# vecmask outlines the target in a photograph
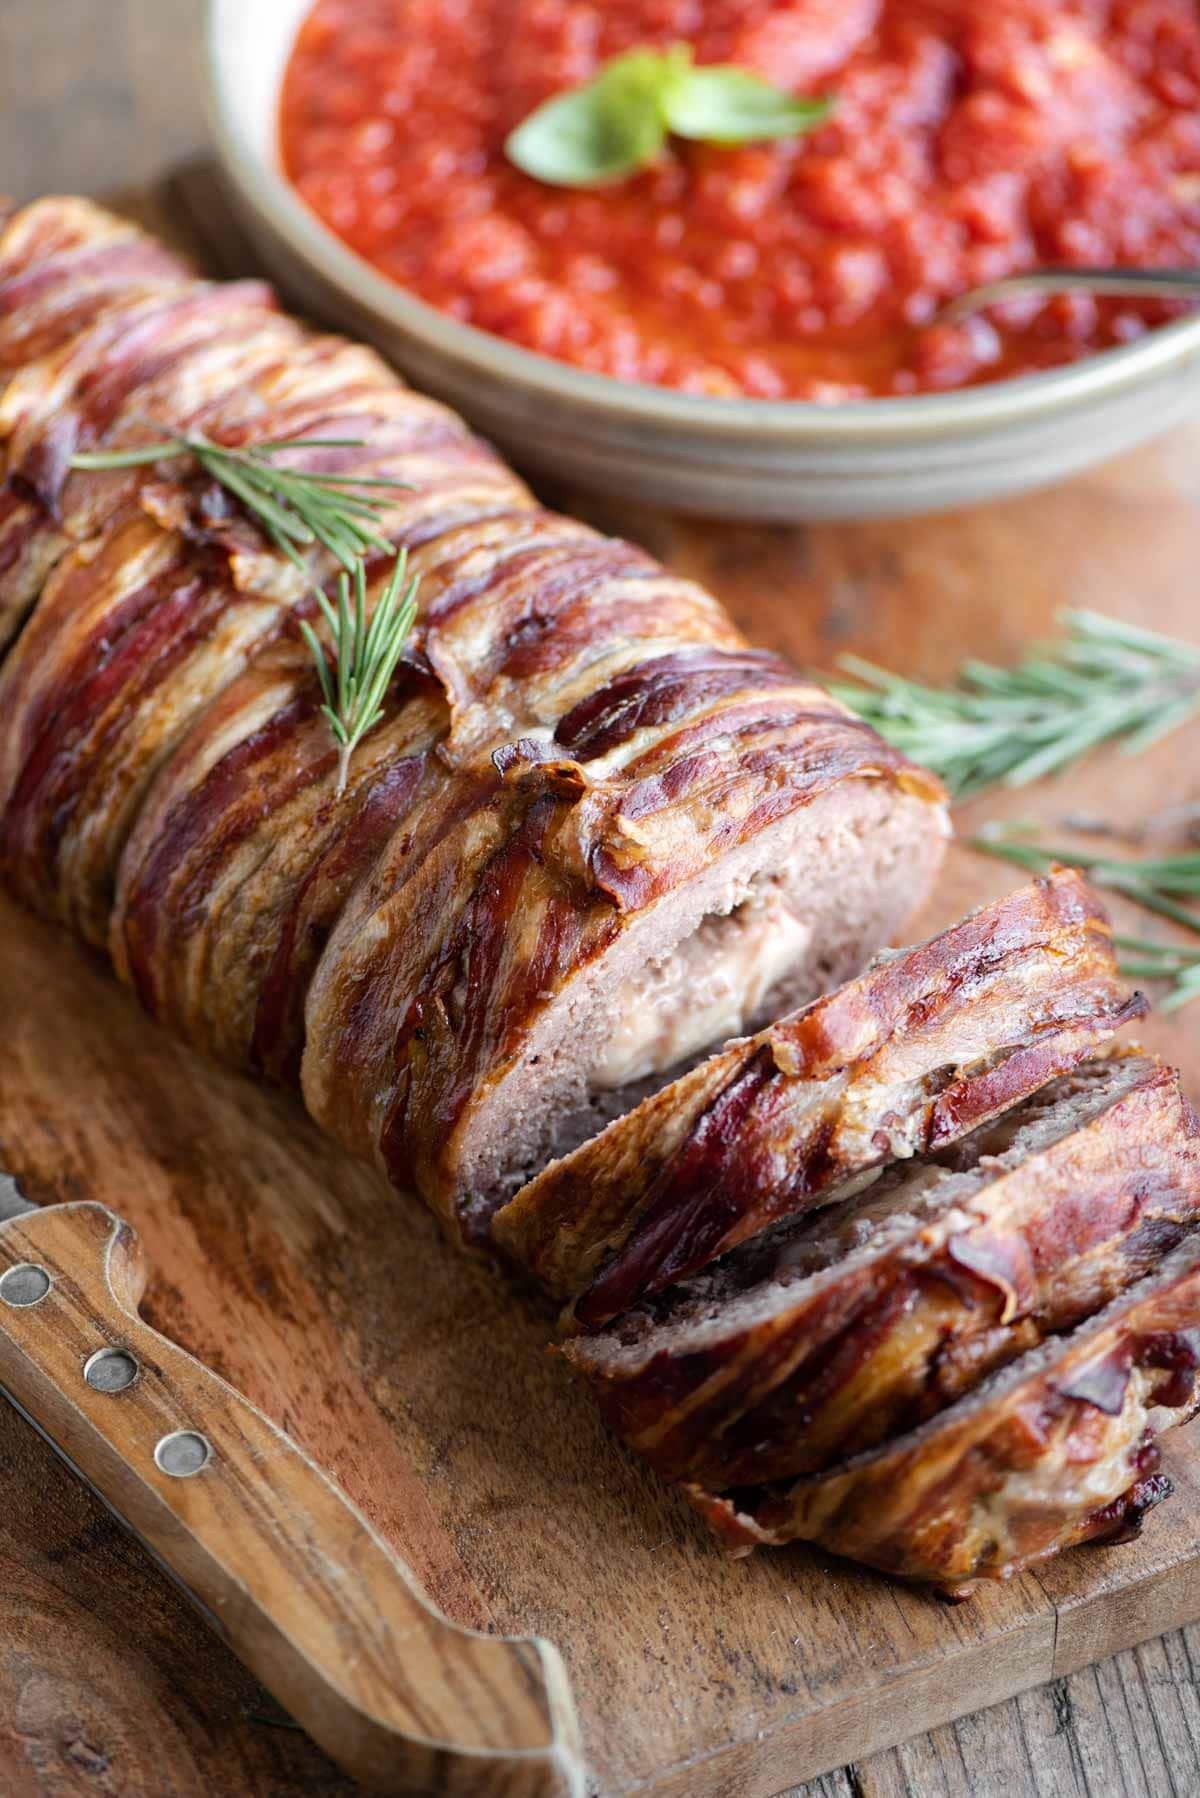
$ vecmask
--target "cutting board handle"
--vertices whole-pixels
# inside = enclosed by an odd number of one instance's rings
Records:
[[[146,1273],[138,1240],[130,1227],[97,1203],[51,1206],[0,1226],[0,1384],[206,1609],[245,1664],[336,1761],[373,1791],[495,1798],[574,1798],[585,1790],[575,1715],[566,1673],[556,1648],[541,1639],[502,1639],[458,1628],[434,1610],[401,1560],[303,1452],[238,1393],[138,1317]]]

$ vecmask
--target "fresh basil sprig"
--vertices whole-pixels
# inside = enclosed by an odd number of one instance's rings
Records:
[[[527,173],[549,184],[578,187],[596,186],[616,181],[654,162],[670,134],[715,145],[729,146],[799,135],[825,120],[833,109],[833,98],[799,99],[738,65],[695,66],[690,45],[676,44],[663,51],[638,49],[612,59],[590,84],[544,102],[509,135],[505,149],[510,160]]]

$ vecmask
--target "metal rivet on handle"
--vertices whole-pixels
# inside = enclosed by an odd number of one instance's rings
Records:
[[[179,1430],[159,1439],[154,1452],[155,1462],[161,1471],[174,1477],[189,1477],[201,1471],[212,1456],[211,1445],[204,1436],[195,1431]]]
[[[37,1264],[24,1263],[12,1266],[0,1278],[0,1301],[14,1307],[25,1307],[37,1304],[48,1294],[52,1281],[46,1270]]]
[[[83,1371],[85,1380],[95,1390],[106,1393],[118,1393],[129,1387],[137,1377],[139,1368],[136,1358],[127,1349],[110,1347],[96,1351],[85,1363]]]

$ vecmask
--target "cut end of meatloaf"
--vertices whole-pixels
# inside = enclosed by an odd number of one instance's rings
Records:
[[[1130,1092],[1160,1072],[1154,1059],[1132,1052],[1092,1061],[1056,1080],[1004,1116],[967,1136],[944,1157],[891,1164],[852,1183],[858,1191],[834,1193],[821,1211],[786,1221],[731,1252],[705,1272],[632,1312],[601,1334],[573,1338],[564,1351],[581,1372],[610,1381],[636,1376],[659,1354],[682,1355],[708,1350],[771,1319],[821,1282],[840,1276],[927,1230],[956,1210],[965,1218],[973,1200],[991,1182],[1102,1116]]]
[[[923,903],[943,855],[948,828],[944,807],[880,778],[842,782],[793,815],[735,849],[686,886],[636,916],[530,1032],[522,1054],[471,1118],[460,1152],[466,1229],[472,1235],[552,1157],[562,1157],[679,1074],[713,1047],[811,999],[859,971]]]
[[[503,1207],[491,1225],[497,1249],[554,1295],[575,1302],[575,1323],[595,1330],[652,1295],[682,1281],[784,1218],[813,1210],[889,1161],[939,1151],[1081,1062],[1145,1007],[1119,977],[1106,916],[1077,872],[1060,871],[980,910],[938,937],[877,962],[870,971],[750,1038],[734,1041],[571,1153],[564,1153]],[[824,890],[835,928],[858,889],[827,865]]]

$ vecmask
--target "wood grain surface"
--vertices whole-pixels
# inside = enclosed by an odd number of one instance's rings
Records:
[[[348,1771],[380,1795],[421,1791],[447,1798],[582,1798],[584,1777],[566,1673],[552,1645],[466,1630],[434,1612],[414,1586],[411,1573],[289,1436],[212,1371],[152,1329],[138,1314],[147,1272],[141,1242],[125,1220],[93,1201],[36,1207],[0,1227],[0,1385],[182,1585],[287,1711]],[[193,1464],[170,1465],[182,1450]]]
[[[604,1437],[562,1364],[543,1353],[549,1329],[486,1270],[452,1257],[423,1213],[397,1203],[318,1137],[294,1105],[206,1067],[148,1025],[93,959],[5,906],[0,914],[0,1145],[40,1198],[101,1197],[140,1226],[154,1267],[146,1308],[152,1322],[230,1378],[327,1467],[459,1622],[548,1635],[568,1654],[602,1791],[750,1794],[787,1784],[801,1764],[848,1765],[807,1788],[813,1795],[1186,1794],[1200,1789],[1200,1630],[1182,1629],[1090,1667],[1087,1662],[1200,1613],[1200,1442],[1174,1444],[1167,1459],[1181,1489],[1134,1548],[1085,1552],[955,1610],[801,1551],[726,1564],[678,1504]],[[553,495],[712,584],[750,635],[820,667],[848,647],[924,676],[947,675],[969,651],[1009,660],[1067,604],[1087,604],[1200,641],[1194,582],[1200,539],[1200,427],[1056,492],[940,520],[770,530],[689,524]],[[0,1407],[0,1790],[15,1797],[320,1798],[350,1789],[18,1418]],[[36,7],[0,0],[0,186],[12,192],[142,190],[204,136],[191,53],[199,26],[197,0],[62,0]],[[1197,728],[1134,762],[1106,755],[1066,782],[978,804],[963,818],[1104,816],[1133,827],[1196,794]],[[1014,883],[1013,872],[956,849],[928,926]],[[1194,1096],[1200,1094],[1200,1004],[1142,1034],[1182,1065]],[[1040,1688],[871,1758],[871,1743],[915,1731],[1038,1680]]]

